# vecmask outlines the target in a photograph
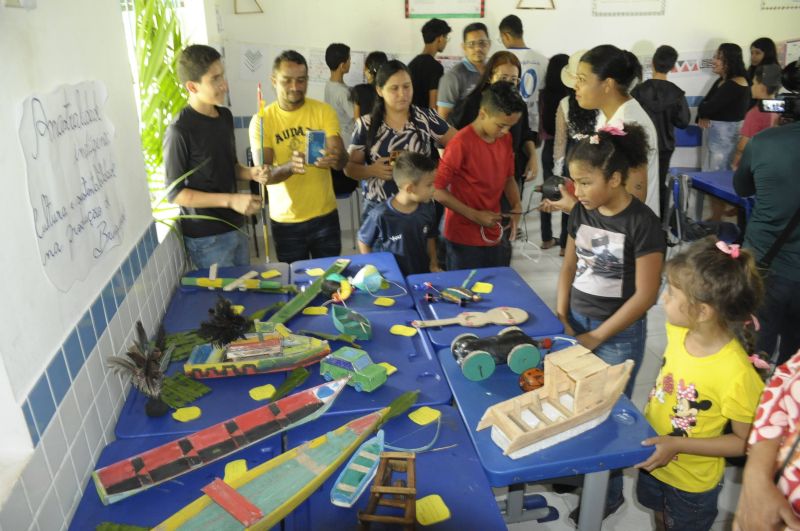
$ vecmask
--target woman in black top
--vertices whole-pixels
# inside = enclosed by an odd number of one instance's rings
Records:
[[[355,104],[354,119],[358,119],[359,117],[370,113],[373,107],[376,98],[375,79],[376,74],[381,65],[387,62],[387,55],[381,51],[374,51],[366,56],[364,71],[367,83],[360,84],[353,87],[352,91],[354,104]],[[351,140],[347,139],[348,143]]]
[[[711,171],[730,170],[741,124],[750,104],[750,92],[740,46],[732,43],[722,43],[713,58],[713,73],[720,75],[698,107],[697,117],[699,126],[707,130],[706,140],[707,144],[707,152],[703,158],[701,167],[702,171]],[[712,221],[719,221],[724,213],[724,203],[711,197]]]
[[[753,41],[750,46],[750,56],[751,62],[747,72],[747,79],[751,84],[755,70],[758,66],[772,64],[778,64],[776,46],[773,40],[764,36]]]

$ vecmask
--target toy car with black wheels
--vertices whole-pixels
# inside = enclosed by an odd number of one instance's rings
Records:
[[[539,343],[525,333],[517,326],[504,328],[498,335],[482,338],[478,338],[475,334],[465,333],[458,336],[451,342],[451,351],[466,378],[473,381],[479,381],[489,378],[493,373],[497,364],[507,364],[512,371],[520,375],[526,370],[538,366],[542,357]]]

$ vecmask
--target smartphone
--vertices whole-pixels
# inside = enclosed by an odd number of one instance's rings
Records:
[[[310,129],[306,131],[306,164],[313,165],[325,155],[321,152],[325,149],[326,141],[325,131],[321,130],[312,130]]]
[[[759,107],[762,112],[777,113],[781,113],[785,112],[785,103],[786,103],[784,99],[764,99],[759,101]]]

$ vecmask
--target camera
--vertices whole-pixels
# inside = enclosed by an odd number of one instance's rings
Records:
[[[762,112],[773,113],[779,113],[786,117],[794,118],[795,120],[800,119],[800,94],[790,93],[779,95],[777,98],[760,100],[759,104],[759,108]]]

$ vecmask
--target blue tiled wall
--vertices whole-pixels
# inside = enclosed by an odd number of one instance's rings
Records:
[[[155,224],[151,224],[132,251],[102,290],[95,301],[85,312],[73,331],[55,353],[46,371],[42,374],[23,404],[23,410],[34,445],[38,444],[69,387],[95,346],[98,338],[102,336],[142,270],[142,264],[147,264],[157,245]]]

